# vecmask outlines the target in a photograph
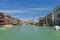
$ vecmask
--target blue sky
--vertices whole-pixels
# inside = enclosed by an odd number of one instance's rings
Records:
[[[13,17],[25,19],[31,19],[36,18],[47,15],[48,11],[52,12],[55,7],[60,4],[60,0],[0,0],[0,12],[2,12],[6,14],[11,15]]]

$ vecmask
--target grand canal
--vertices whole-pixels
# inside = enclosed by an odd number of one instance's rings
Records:
[[[60,31],[57,31],[53,29],[55,28],[47,27],[35,26],[16,26],[18,27],[13,27],[5,30],[1,30],[0,28],[0,40],[60,40]]]

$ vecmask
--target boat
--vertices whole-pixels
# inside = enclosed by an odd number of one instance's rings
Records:
[[[58,32],[60,28],[60,26],[55,26],[55,28]]]

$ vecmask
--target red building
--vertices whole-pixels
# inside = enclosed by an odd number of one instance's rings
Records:
[[[4,15],[6,14],[0,12],[0,25],[10,25],[8,24],[14,25],[18,25],[20,21],[20,20],[12,17],[8,15]]]
[[[5,24],[4,22],[4,18],[5,16],[3,15],[5,14],[0,12],[0,24]]]
[[[10,24],[10,20],[11,22],[10,17],[10,16],[5,15],[5,14],[0,12],[0,25]]]

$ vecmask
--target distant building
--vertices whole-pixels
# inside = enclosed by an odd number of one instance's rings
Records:
[[[45,16],[46,17],[41,17],[39,20],[39,25],[42,26],[47,26],[47,17]]]
[[[37,19],[33,19],[32,21],[34,25],[38,25],[39,21],[39,18],[35,18]]]
[[[52,13],[48,12],[48,15],[43,17],[40,17],[39,20],[39,25],[44,26],[54,26],[54,13]]]
[[[5,14],[0,12],[0,25],[10,25],[8,24],[14,25],[12,24],[17,25],[21,22],[19,19],[11,17],[12,16],[6,15]]]
[[[12,23],[11,20],[12,22],[12,17],[8,15],[5,15],[4,20],[5,23],[7,24],[11,24]]]
[[[13,18],[12,23],[14,25],[19,25],[20,20],[15,18]]]
[[[54,26],[54,13],[52,13],[48,12],[47,19],[48,26]]]
[[[0,12],[0,25],[4,24],[4,18],[5,16],[3,15],[5,14]]]

